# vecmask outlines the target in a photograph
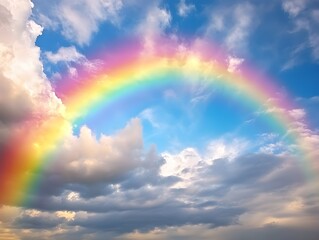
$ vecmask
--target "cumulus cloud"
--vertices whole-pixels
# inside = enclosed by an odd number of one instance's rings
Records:
[[[23,122],[49,115],[62,114],[63,108],[61,101],[55,95],[42,70],[43,66],[39,59],[40,57],[40,49],[35,44],[35,40],[42,32],[42,28],[33,21],[28,19],[31,13],[32,3],[28,1],[23,1],[19,2],[19,8],[16,7],[17,1],[2,1],[0,4],[0,13],[1,23],[0,30],[0,77],[1,81],[0,112],[0,138],[2,143],[11,135],[17,132],[23,126]]]
[[[13,124],[21,121],[26,120],[27,117],[31,115],[32,110],[33,106],[30,96],[27,92],[18,85],[14,83],[9,79],[1,75],[0,80],[1,89],[0,92],[0,119],[2,124]]]
[[[5,18],[8,23],[5,28],[1,28],[1,43],[0,47],[1,53],[1,71],[3,76],[11,80],[13,84],[18,84],[21,88],[25,90],[28,95],[33,98],[40,98],[41,95],[52,99],[52,103],[58,101],[53,95],[49,82],[45,80],[45,76],[42,71],[43,66],[39,59],[40,49],[35,46],[35,39],[42,32],[42,28],[31,20],[28,20],[28,16],[31,14],[31,3],[27,1],[22,1],[18,11],[13,2],[9,2],[8,4],[1,5],[3,14],[2,17]],[[59,105],[59,102],[54,104]]]
[[[165,164],[162,165],[160,169],[160,174],[163,176],[175,176],[180,178],[181,180],[174,185],[174,187],[187,187],[192,183],[194,175],[196,170],[200,165],[201,161],[203,161],[196,149],[192,148],[187,148],[177,154],[171,154],[167,152],[162,154],[162,155],[165,160]]]
[[[88,127],[85,126],[80,129],[79,137],[71,135],[65,139],[58,153],[56,153],[54,164],[48,169],[49,173],[53,175],[58,176],[60,180],[67,182],[89,182],[110,181],[117,178],[125,173],[141,164],[143,151],[142,128],[138,119],[133,119],[125,128],[112,137],[103,135],[97,138]]]

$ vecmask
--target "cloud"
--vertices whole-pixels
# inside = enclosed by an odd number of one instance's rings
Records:
[[[35,40],[42,32],[42,27],[38,25],[33,21],[28,19],[31,13],[32,3],[28,1],[23,1],[19,3],[19,8],[11,1],[4,1],[0,6],[0,17],[3,24],[0,27],[0,81],[1,88],[0,101],[0,138],[1,144],[7,141],[9,137],[19,132],[24,125],[32,119],[40,119],[46,116],[54,115],[63,113],[63,106],[61,102],[55,95],[42,70],[43,66],[39,59],[40,57],[40,51],[39,47],[35,46]]]
[[[60,47],[56,53],[49,52],[45,52],[45,55],[48,60],[53,63],[64,62],[77,62],[85,60],[86,58],[83,54],[79,53],[75,47],[73,46],[69,47]]]
[[[139,116],[142,120],[146,120],[147,121],[155,128],[160,128],[160,124],[159,123],[156,119],[155,112],[155,110],[151,108],[148,108],[144,110],[139,114]]]
[[[261,228],[268,228],[270,223],[277,229],[292,228],[296,225],[285,220],[290,219],[296,221],[306,221],[310,226],[314,226],[315,219],[305,213],[303,205],[306,198],[303,192],[303,182],[297,162],[293,162],[288,158],[278,157],[271,154],[251,154],[239,156],[232,160],[225,158],[216,160],[212,163],[204,161],[205,157],[193,149],[188,148],[175,155],[170,153],[171,159],[166,158],[166,163],[152,158],[145,159],[143,165],[115,183],[101,184],[99,188],[111,187],[108,192],[103,191],[91,198],[84,198],[80,187],[76,188],[79,194],[67,190],[40,200],[47,208],[30,209],[17,216],[14,221],[15,226],[25,230],[32,229],[27,235],[31,238],[37,234],[45,234],[46,229],[51,228],[51,238],[71,238],[76,236],[83,236],[94,232],[91,239],[99,239],[106,234],[111,239],[130,239],[138,236],[151,238],[158,236],[169,239],[173,236],[183,236],[191,238],[191,229],[199,228],[205,235],[198,235],[198,239],[209,239],[213,236],[232,234],[236,232],[256,231]],[[188,173],[192,173],[188,180],[190,184],[186,187],[182,185],[178,186],[166,181],[153,181],[167,178],[171,175],[178,175],[182,182]],[[166,177],[159,175],[167,162],[173,163],[175,159],[176,165],[165,173]],[[134,182],[144,175],[139,187],[128,186],[127,182]],[[83,186],[87,183],[79,181],[79,186]],[[57,230],[63,229],[63,237]],[[64,185],[65,190],[72,185]],[[75,180],[80,177],[72,175]],[[90,188],[97,186],[91,183]],[[45,178],[50,177],[46,173]]]
[[[75,78],[78,76],[78,68],[81,68],[82,71],[86,71],[91,73],[96,71],[97,69],[103,65],[103,63],[101,60],[97,59],[88,60],[82,53],[78,52],[78,51],[75,46],[72,46],[68,47],[62,47],[57,50],[58,51],[54,53],[50,51],[44,52],[44,55],[47,60],[51,63],[55,64],[59,64],[66,67],[70,77]],[[52,74],[52,79],[61,78],[60,72],[56,72]]]
[[[305,0],[294,0],[292,1],[283,1],[282,6],[283,10],[288,13],[294,25],[294,30],[293,28],[292,34],[300,33],[301,32],[306,31],[307,35],[307,41],[298,45],[294,50],[291,56],[293,56],[305,49],[309,48],[311,49],[312,57],[317,62],[319,58],[319,31],[317,27],[319,20],[318,14],[319,10],[309,1]],[[288,61],[284,67],[286,69],[295,65],[296,57],[292,60]]]
[[[180,1],[177,7],[178,13],[181,17],[185,17],[189,15],[191,12],[195,10],[195,6],[192,4],[186,4],[186,1],[184,0],[180,0]]]
[[[178,226],[183,225],[186,223],[192,224],[205,223],[213,227],[225,226],[232,223],[236,220],[236,216],[244,210],[237,208],[216,208],[209,210],[205,210],[205,215],[202,209],[195,209],[192,211],[185,211],[180,208],[176,208],[167,206],[165,214],[162,213],[162,209],[154,209],[150,211],[132,211],[125,213],[118,213],[98,215],[89,219],[85,218],[76,220],[75,224],[85,227],[90,227],[94,229],[112,229],[117,232],[132,232],[137,229],[141,231],[148,231],[154,229],[154,218],[156,223],[156,227]]]
[[[257,200],[256,207],[264,207],[265,202],[258,202],[260,195],[269,192],[273,194],[284,189],[289,193],[294,186],[300,186],[300,180],[295,177],[299,174],[295,166],[285,159],[269,154],[261,154],[241,155],[237,150],[235,155],[219,154],[217,160],[215,155],[219,148],[217,143],[210,142],[204,155],[192,148],[187,148],[177,154],[165,153],[162,159],[153,148],[146,153],[143,147],[141,126],[138,119],[133,119],[125,128],[113,136],[107,136],[101,135],[98,139],[88,127],[83,127],[78,136],[69,135],[62,143],[59,152],[52,156],[52,163],[50,168],[45,169],[37,195],[32,197],[30,203],[31,210],[27,210],[12,220],[15,227],[19,229],[32,229],[28,237],[43,236],[45,229],[52,228],[51,237],[59,238],[58,228],[63,230],[63,236],[82,235],[94,231],[95,238],[99,240],[99,232],[110,235],[110,239],[131,232],[151,232],[155,229],[162,229],[201,225],[213,228],[220,226],[235,226],[244,214],[249,213],[248,205]],[[229,149],[241,147],[240,141],[229,143]],[[273,209],[264,219],[276,213]],[[75,230],[74,226],[80,226],[80,230]],[[234,199],[242,199],[234,204]]]
[[[178,188],[183,188],[191,185],[197,177],[203,166],[209,166],[213,164],[215,160],[222,159],[227,159],[231,161],[238,157],[246,150],[248,143],[246,140],[239,139],[235,139],[226,143],[226,139],[218,139],[210,141],[206,147],[205,153],[201,155],[196,149],[190,147],[184,149],[180,152],[176,154],[172,154],[168,152],[162,153],[162,156],[165,161],[165,163],[161,166],[160,171],[161,176],[174,176],[180,178],[180,181],[176,183],[173,187]]]
[[[26,118],[32,114],[33,104],[30,95],[26,94],[28,93],[18,85],[14,83],[9,79],[1,75],[0,80],[0,110],[0,120],[2,124],[14,124],[28,119]]]
[[[230,72],[234,72],[237,71],[241,64],[242,62],[243,64],[244,60],[243,58],[238,58],[233,56],[229,56],[228,59],[228,69],[226,69]]]
[[[64,222],[59,217],[46,212],[42,212],[35,210],[26,210],[15,220],[14,225],[15,223],[16,227],[28,229],[38,229],[36,228],[43,229],[51,229],[58,226],[60,224]]]
[[[226,38],[226,44],[229,49],[232,50],[238,49],[247,47],[246,46],[248,37],[252,27],[253,26],[254,10],[253,6],[247,3],[236,6],[233,13],[234,13],[234,18],[236,22],[230,30]]]
[[[206,31],[206,36],[215,38],[219,39],[223,42],[230,53],[235,54],[241,54],[247,50],[247,43],[248,45],[250,35],[256,24],[253,20],[255,15],[255,9],[253,5],[247,2],[246,2],[226,8],[219,8],[213,11],[208,25]]]
[[[304,43],[301,43],[296,47],[289,53],[289,59],[284,64],[281,69],[283,71],[290,69],[291,69],[297,65],[300,64],[301,60],[298,57],[298,55],[302,53],[307,47],[307,43],[303,42]]]
[[[208,143],[206,152],[207,151],[206,155],[207,161],[212,162],[217,159],[224,158],[230,159],[231,160],[239,156],[244,152],[245,152],[249,144],[247,140],[243,139],[233,138],[235,139],[230,140],[226,138],[220,138],[222,139],[213,140]]]
[[[49,174],[56,176],[61,181],[72,183],[89,183],[103,181],[110,181],[117,178],[125,173],[141,164],[142,158],[143,143],[142,136],[142,129],[138,119],[133,119],[125,128],[112,137],[103,135],[98,138],[92,134],[92,132],[88,127],[84,126],[80,129],[79,137],[71,135],[65,139],[59,150],[56,154],[54,164],[47,170]],[[77,173],[82,172],[81,175]]]
[[[301,120],[305,118],[306,114],[306,113],[304,109],[293,109],[289,111],[290,115],[296,120]]]
[[[255,184],[257,179],[261,179],[267,174],[273,170],[281,164],[279,158],[271,155],[263,154],[253,154],[251,155],[247,155],[241,156],[237,158],[233,161],[228,161],[224,159],[219,159],[215,160],[212,168],[208,171],[215,179],[219,179],[216,181],[222,183],[232,186],[239,184],[247,183],[248,184]]]
[[[84,45],[89,43],[93,34],[98,31],[101,22],[108,21],[116,25],[119,21],[119,12],[123,5],[122,0],[87,0],[73,1],[61,0],[59,1],[55,1],[51,4],[55,7],[47,8],[47,6],[42,6],[43,8],[42,13],[37,15],[36,18],[46,28],[50,28],[54,30],[61,28],[61,34],[68,39],[80,45]]]
[[[203,161],[196,149],[192,148],[187,148],[176,154],[171,154],[167,152],[162,154],[162,156],[165,160],[165,163],[161,166],[160,171],[161,176],[174,176],[180,178],[181,181],[177,182],[173,187],[186,187],[193,183],[192,182],[197,167],[199,167],[201,162]]]
[[[171,15],[169,11],[163,8],[161,8],[155,5],[156,6],[151,6],[147,11],[146,13],[145,20],[143,19],[139,24],[136,30],[136,32],[140,38],[141,38],[144,43],[144,45],[146,52],[151,53],[155,50],[155,40],[162,35],[166,28],[170,26],[171,20]]]
[[[289,110],[281,108],[266,107],[266,110],[257,114],[268,114],[274,112],[287,116],[289,116],[292,118],[287,130],[286,135],[292,137],[294,143],[287,144],[287,142],[283,143],[283,142],[272,143],[268,145],[263,146],[262,149],[267,151],[269,150],[271,151],[275,149],[280,150],[281,154],[283,154],[301,151],[304,158],[309,160],[313,162],[312,166],[313,170],[308,170],[314,173],[319,167],[313,160],[319,156],[319,152],[315,146],[319,143],[319,136],[318,131],[312,129],[307,123],[308,119],[306,119],[307,113],[306,109],[298,108]],[[309,110],[309,111],[313,111],[309,105],[309,102],[314,104],[316,107],[316,97],[306,100]],[[305,101],[305,99],[299,99],[300,102]],[[276,99],[273,99],[268,102],[276,101]],[[282,149],[281,146],[285,146]],[[268,105],[271,106],[272,104]]]
[[[285,0],[284,2],[283,0],[282,6],[285,12],[287,12],[290,16],[295,17],[303,10],[305,9],[307,0]]]
[[[240,228],[236,227],[224,227],[216,229],[212,229],[205,225],[186,225],[186,226],[175,228],[173,227],[165,229],[156,229],[147,233],[143,232],[136,232],[124,235],[114,239],[129,240],[137,239],[146,240],[162,240],[181,239],[190,240],[194,239],[209,240],[214,239],[237,240],[239,236],[243,238],[249,240],[255,240],[257,235],[259,240],[265,240],[269,239],[269,235],[273,239],[284,239],[299,240],[301,235],[306,239],[312,240],[316,240],[319,231],[315,229],[309,230],[307,232],[303,232],[303,228],[297,226],[293,228],[276,226],[271,225],[263,227],[256,228],[252,227],[244,227]]]

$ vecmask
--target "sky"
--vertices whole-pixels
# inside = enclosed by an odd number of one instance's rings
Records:
[[[209,240],[267,239],[318,240],[319,233],[319,0],[272,0],[266,1],[208,0],[50,0],[0,0],[0,239],[63,239],[122,240],[190,239]]]

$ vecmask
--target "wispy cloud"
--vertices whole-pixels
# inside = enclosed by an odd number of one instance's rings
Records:
[[[244,2],[227,8],[222,7],[221,9],[217,9],[213,10],[209,24],[206,31],[206,35],[219,38],[219,36],[222,36],[222,41],[231,53],[238,54],[246,51],[249,40],[250,35],[254,28],[256,23],[253,20],[256,13],[253,5],[247,2]]]
[[[187,17],[191,12],[195,10],[195,5],[191,4],[187,4],[185,0],[180,0],[179,4],[177,6],[178,14],[182,17]]]
[[[169,11],[164,8],[161,8],[156,5],[152,6],[147,10],[145,18],[141,21],[137,27],[136,32],[137,35],[141,38],[144,43],[144,45],[146,53],[152,53],[156,47],[154,42],[158,37],[162,36],[166,28],[170,26],[171,22],[171,15]]]
[[[49,51],[45,53],[46,58],[51,62],[57,64],[55,63],[62,62],[79,62],[85,60],[86,58],[83,54],[79,53],[75,47],[73,46],[69,47],[63,47],[59,48],[57,52],[55,53]]]
[[[41,14],[37,15],[36,17],[43,26],[55,30],[61,29],[61,33],[68,39],[80,45],[84,45],[89,43],[93,34],[97,32],[100,24],[104,21],[108,21],[114,24],[118,24],[120,19],[119,12],[123,5],[122,0],[109,0],[105,1],[101,0],[92,0],[70,1],[63,0],[59,1],[53,1],[51,9],[44,6],[44,11],[47,15]]]
[[[51,63],[56,64],[61,64],[66,66],[69,74],[72,77],[77,77],[78,75],[78,67],[82,67],[89,72],[94,72],[97,68],[98,67],[102,65],[101,61],[97,59],[89,60],[82,54],[77,50],[75,46],[72,46],[68,47],[62,47],[57,50],[58,51],[54,53],[50,51],[44,52],[44,55],[47,60]],[[60,78],[60,76],[58,72],[57,73],[53,73],[52,79]]]
[[[282,6],[283,10],[289,14],[290,18],[294,25],[294,29],[291,34],[299,33],[306,30],[307,36],[307,40],[301,43],[294,49],[292,55],[294,56],[298,53],[305,49],[310,48],[312,53],[312,57],[315,61],[319,61],[319,31],[317,26],[319,22],[319,10],[313,7],[311,1],[301,0],[295,0],[291,1],[283,1]],[[287,69],[296,65],[297,57],[295,57],[291,60],[289,60],[283,68]]]
[[[302,11],[305,9],[307,0],[285,0],[282,2],[282,6],[284,10],[285,11],[286,11],[290,16],[295,17]]]
[[[159,124],[157,119],[156,118],[155,114],[155,110],[151,108],[148,108],[144,110],[138,115],[142,120],[145,120],[149,122],[154,128],[160,128],[160,124]]]

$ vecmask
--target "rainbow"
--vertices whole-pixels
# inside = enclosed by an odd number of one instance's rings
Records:
[[[38,184],[41,179],[41,169],[48,164],[50,157],[58,148],[60,143],[67,134],[72,133],[72,124],[79,119],[95,113],[100,107],[108,105],[131,94],[165,86],[173,82],[184,81],[198,81],[198,76],[213,84],[221,85],[230,93],[236,91],[242,92],[245,97],[243,100],[266,108],[279,109],[274,112],[270,123],[280,127],[285,133],[289,133],[297,145],[303,148],[301,136],[296,133],[290,133],[289,127],[293,125],[295,121],[287,112],[295,107],[287,96],[282,95],[279,87],[270,80],[245,65],[241,67],[239,71],[229,72],[227,58],[220,50],[209,43],[203,43],[192,46],[181,48],[173,44],[166,44],[157,51],[148,52],[143,50],[143,45],[133,41],[117,46],[113,51],[107,50],[98,58],[103,59],[103,66],[99,72],[88,74],[80,70],[80,79],[75,80],[65,78],[56,87],[56,93],[61,99],[65,107],[65,112],[39,120],[30,120],[8,143],[3,153],[0,169],[2,178],[0,185],[1,192],[0,204],[25,205],[28,201],[28,194],[36,190]],[[12,147],[18,145],[18,149]]]

